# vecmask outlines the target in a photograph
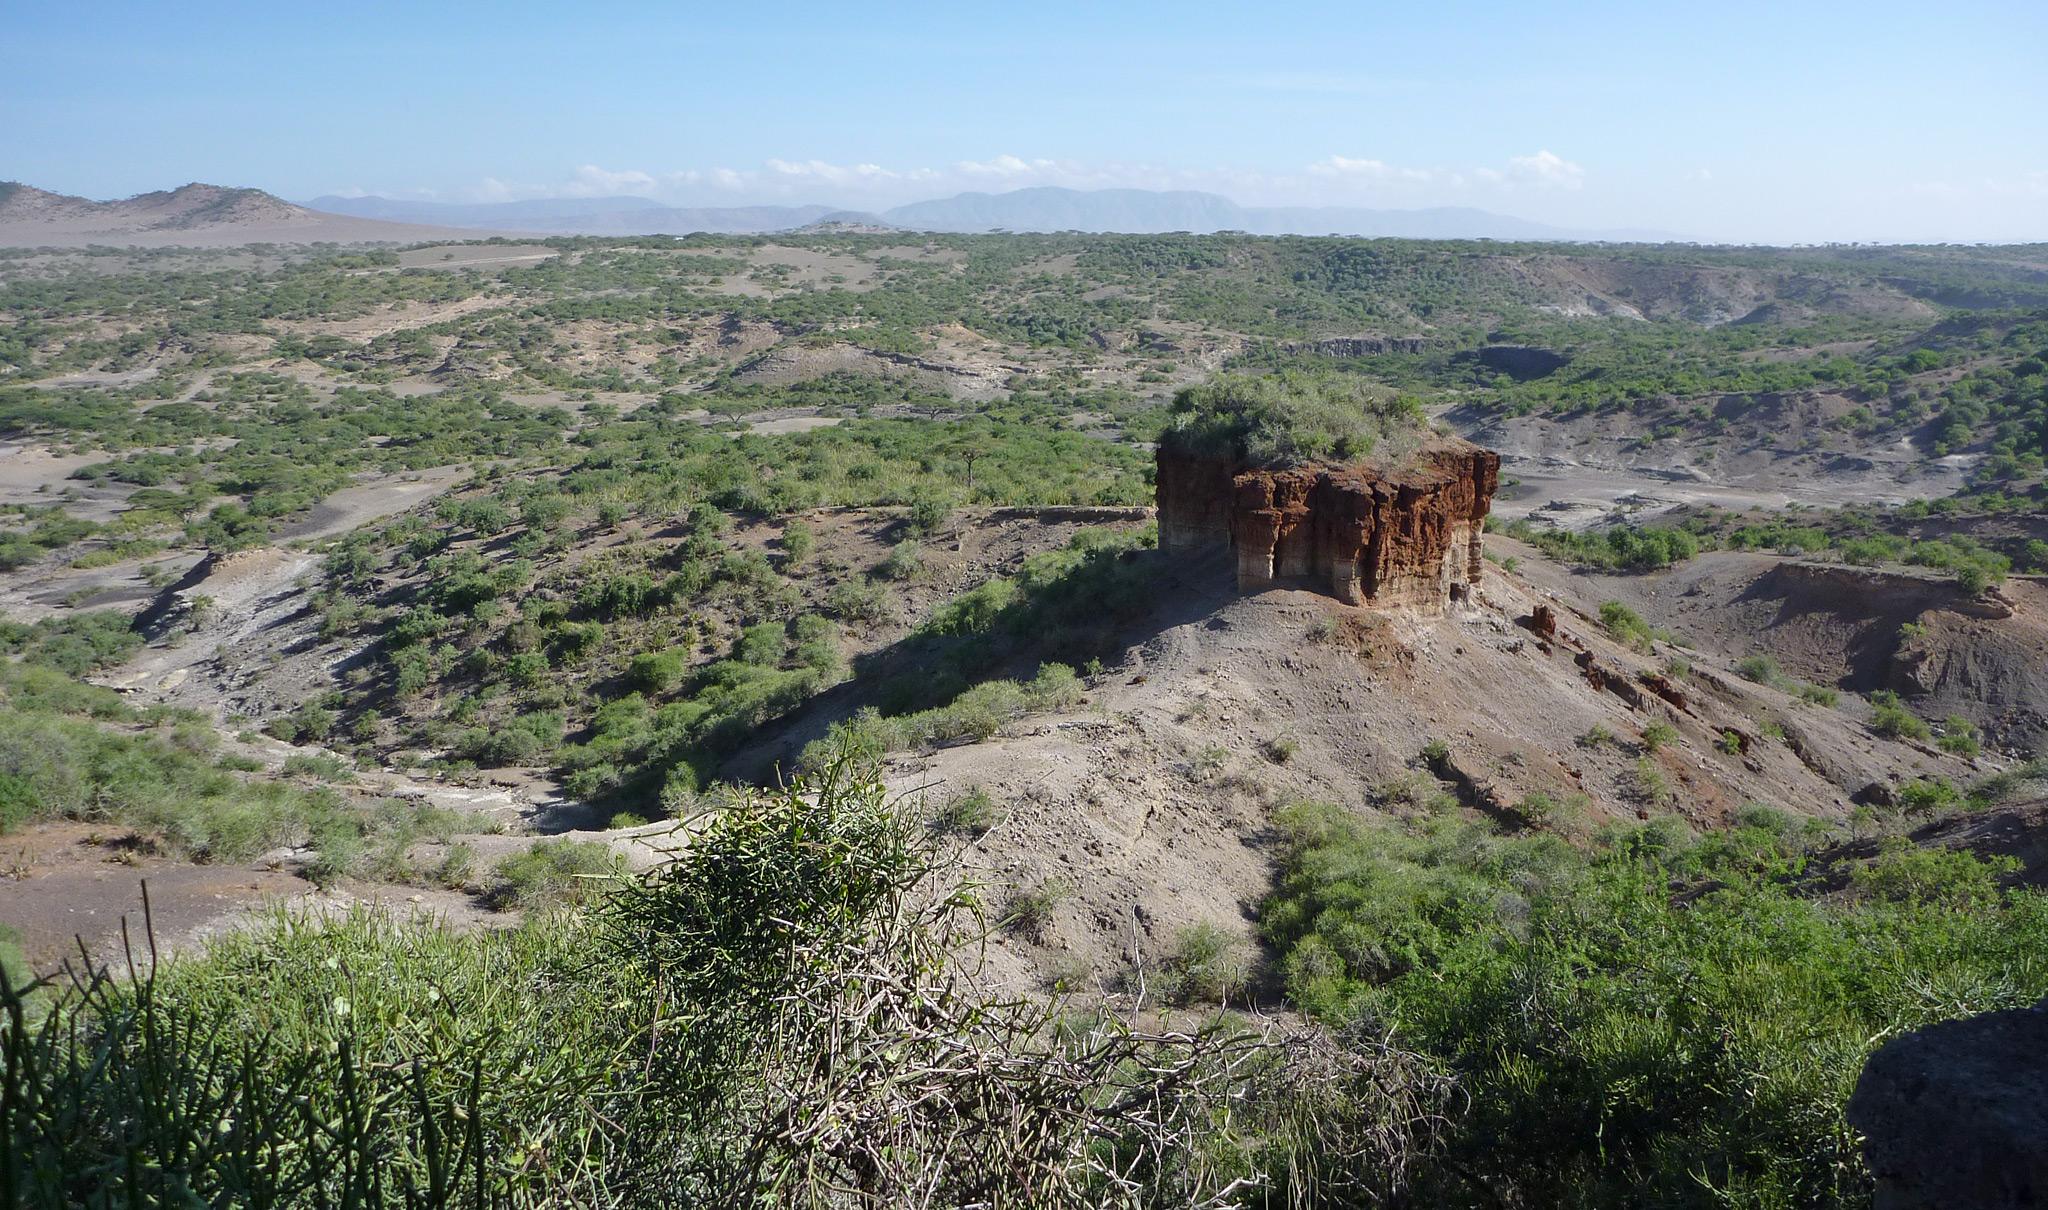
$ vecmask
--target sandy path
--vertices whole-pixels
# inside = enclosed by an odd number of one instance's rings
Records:
[[[371,477],[329,494],[301,520],[279,531],[275,536],[278,542],[311,541],[337,536],[365,524],[401,513],[441,494],[464,482],[470,473],[466,466],[441,466],[415,472]]]

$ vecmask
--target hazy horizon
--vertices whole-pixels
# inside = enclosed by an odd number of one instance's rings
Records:
[[[197,4],[171,24],[136,4],[22,13],[1,59],[14,130],[0,176],[103,199],[206,180],[304,200],[328,194],[458,202],[629,194],[684,207],[815,204],[865,211],[967,191],[998,193],[1029,186],[1204,190],[1247,206],[1468,207],[1572,229],[1650,228],[1726,242],[2048,240],[2048,90],[2037,68],[2048,17],[2036,6],[1993,4],[1867,6],[1847,23],[1814,7],[1724,6],[1705,18],[1607,5],[1530,9],[1478,3],[1385,15],[1311,4],[1263,21],[1219,6],[1057,7],[982,15],[918,4],[880,15],[830,9],[681,16],[653,5],[595,5],[572,17],[538,8],[281,10]]]

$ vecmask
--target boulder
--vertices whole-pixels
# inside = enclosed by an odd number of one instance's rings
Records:
[[[2017,1210],[2048,1205],[2048,1000],[2034,1007],[1943,1022],[1895,1038],[1870,1056],[1846,1110],[1850,1123],[1865,1136],[1864,1154],[1876,1183],[1875,1210]]]

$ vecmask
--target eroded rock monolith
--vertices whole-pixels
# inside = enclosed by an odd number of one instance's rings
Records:
[[[1156,478],[1161,546],[1172,551],[1225,545],[1235,553],[1239,589],[1249,591],[1287,580],[1311,584],[1350,604],[1393,604],[1437,608],[1482,576],[1481,530],[1498,482],[1499,455],[1463,441],[1443,439],[1389,467],[1365,463],[1250,469],[1223,459],[1193,457],[1161,449]]]

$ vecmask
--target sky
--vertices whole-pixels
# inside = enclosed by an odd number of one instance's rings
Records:
[[[461,201],[629,194],[687,206],[809,202],[867,210],[957,192],[1043,185],[1204,189],[1253,205],[1470,206],[1580,229],[1649,228],[1717,242],[2048,240],[2048,2],[1519,3],[1167,4],[1133,3],[380,4],[15,2],[0,24],[0,178],[103,199],[199,181],[259,187],[297,201],[334,193]]]

